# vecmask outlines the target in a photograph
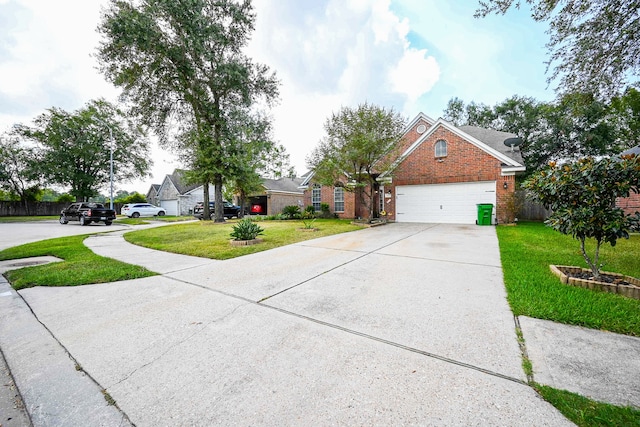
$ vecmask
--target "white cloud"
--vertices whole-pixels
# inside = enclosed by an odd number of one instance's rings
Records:
[[[253,0],[257,16],[256,29],[247,52],[254,60],[269,65],[281,78],[281,103],[272,111],[275,137],[286,146],[298,171],[305,171],[305,158],[323,135],[323,123],[332,111],[366,101],[393,108],[412,117],[420,111],[438,117],[450,97],[458,96],[468,101],[493,102],[514,94],[537,95],[528,90],[537,79],[544,88],[543,64],[544,42],[543,28],[522,14],[478,20],[472,17],[476,2],[447,2],[435,0]],[[29,122],[47,108],[54,106],[73,111],[98,96],[114,101],[118,93],[96,69],[94,53],[100,38],[96,31],[101,6],[108,4],[108,0],[0,0],[0,132],[16,122]],[[122,186],[144,192],[152,182],[159,183],[177,164],[167,152],[154,148],[154,179]]]

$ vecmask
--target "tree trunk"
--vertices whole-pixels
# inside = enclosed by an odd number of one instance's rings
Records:
[[[204,196],[203,199],[203,220],[209,220],[211,219],[210,214],[209,204],[210,200],[209,195],[209,188],[210,184],[208,180],[204,182],[203,187]]]
[[[585,245],[585,238],[580,238],[581,246],[581,251],[584,258],[592,272],[594,280],[598,280],[600,276],[600,266],[598,265],[599,261],[599,252],[601,241],[597,240],[594,259],[593,262],[586,252]]]
[[[215,214],[215,222],[225,222],[223,200],[222,193],[223,179],[222,175],[218,173],[214,175],[215,187],[215,202],[214,206]]]

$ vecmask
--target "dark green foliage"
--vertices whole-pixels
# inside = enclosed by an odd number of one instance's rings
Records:
[[[236,240],[252,240],[265,231],[263,229],[249,218],[244,218],[237,223],[233,226],[233,230],[229,235]]]
[[[321,217],[324,218],[331,218],[331,216],[330,207],[328,203],[321,203],[320,205],[321,213]]]
[[[299,207],[295,205],[284,206],[282,213],[287,219],[299,219],[301,216],[301,211]]]
[[[471,103],[465,106],[464,102],[458,98],[451,99],[443,116],[457,125],[472,125],[517,134],[523,141],[520,148],[529,174],[543,168],[549,161],[563,159],[576,160],[585,156],[603,156],[618,153],[637,144],[640,136],[640,97],[635,89],[630,88],[625,94],[608,104],[601,101],[588,94],[567,94],[552,102],[540,102],[532,98],[513,96],[491,107]]]
[[[69,194],[66,193],[61,195],[57,198],[56,202],[71,203],[75,201],[75,198]]]
[[[615,206],[615,202],[618,197],[628,197],[631,192],[640,193],[640,158],[633,156],[624,156],[624,158],[607,158],[599,160],[586,158],[560,165],[552,163],[546,168],[531,176],[522,186],[534,194],[539,201],[553,211],[546,223],[553,228],[580,241],[583,255],[596,279],[600,273],[599,254],[600,244],[606,242],[615,247],[617,239],[628,238],[630,228],[637,224],[640,216],[626,216],[623,210]],[[594,255],[590,257],[585,250],[585,239],[594,239],[596,243]]]
[[[315,215],[315,210],[313,206],[314,205],[309,205],[305,207],[305,212],[311,214],[311,215]]]
[[[147,202],[146,197],[146,196],[141,194],[137,192],[132,192],[134,193],[131,193],[115,199],[115,203],[125,204],[132,203],[143,203]]]
[[[70,188],[69,193],[79,200],[85,200],[99,193],[101,187],[108,185],[110,178],[110,158],[111,134],[114,142],[113,159],[114,182],[125,181],[146,176],[152,163],[149,155],[148,142],[143,131],[127,119],[121,111],[105,100],[91,101],[84,107],[72,113],[54,107],[35,119],[34,127],[22,126],[16,131],[23,137],[36,144],[39,169],[42,178],[51,183]]]

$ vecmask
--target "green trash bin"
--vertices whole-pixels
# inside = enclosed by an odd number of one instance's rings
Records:
[[[477,204],[478,212],[477,210],[477,215],[476,225],[491,225],[492,221],[493,204]]]

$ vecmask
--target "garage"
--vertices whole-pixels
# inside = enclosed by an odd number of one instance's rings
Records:
[[[178,200],[164,200],[160,202],[160,206],[166,210],[166,214],[174,216],[178,215]]]
[[[495,223],[496,185],[495,181],[477,182],[400,186],[396,186],[396,221],[403,222],[446,223],[475,224],[477,217],[477,204],[494,204],[494,209],[492,223]]]

